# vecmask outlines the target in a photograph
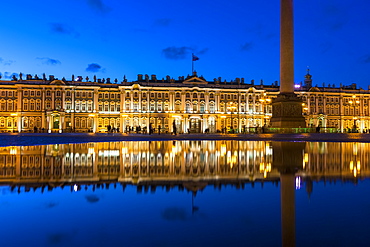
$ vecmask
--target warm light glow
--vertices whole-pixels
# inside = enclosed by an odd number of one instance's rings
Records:
[[[10,147],[10,154],[12,155],[16,155],[17,153],[17,149],[14,145],[14,147]]]
[[[88,150],[88,154],[94,154],[95,153],[95,149],[93,147],[89,147]]]
[[[226,144],[221,144],[221,156],[225,156],[226,152]]]

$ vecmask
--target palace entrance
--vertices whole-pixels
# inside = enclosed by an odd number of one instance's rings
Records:
[[[57,116],[53,116],[53,120],[52,127],[53,130],[59,130],[60,121],[60,117],[58,114]]]
[[[190,133],[201,133],[201,120],[197,118],[191,118],[189,124],[189,129]]]

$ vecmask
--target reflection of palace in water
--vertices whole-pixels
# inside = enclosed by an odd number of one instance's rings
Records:
[[[26,185],[37,186],[44,183],[53,185],[106,183],[117,182],[128,184],[151,184],[155,185],[168,184],[181,184],[185,182],[203,182],[207,184],[236,184],[260,181],[279,181],[280,175],[277,166],[277,157],[292,155],[287,148],[277,150],[271,142],[257,141],[144,141],[140,142],[116,142],[72,144],[61,144],[38,146],[4,147],[0,148],[0,183],[12,185]],[[309,142],[302,145],[300,161],[294,160],[295,174],[304,180],[327,180],[335,179],[352,180],[369,176],[369,169],[368,165],[370,160],[369,143],[339,143]]]

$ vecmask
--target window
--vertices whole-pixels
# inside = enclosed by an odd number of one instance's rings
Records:
[[[86,110],[86,102],[84,101],[82,101],[81,110],[83,112],[87,111]]]
[[[25,100],[23,102],[23,109],[24,111],[28,111],[28,102],[29,101]]]
[[[45,104],[46,109],[51,109],[51,101],[47,100]]]
[[[142,103],[142,111],[146,112],[147,110],[147,104],[146,103]]]
[[[67,92],[66,90],[66,95],[67,97],[71,97],[71,91],[69,89]]]
[[[181,106],[180,102],[176,102],[175,105],[175,111],[180,111],[181,110]]]
[[[71,110],[71,102],[66,102],[66,107],[65,105],[66,109],[67,110]]]
[[[35,103],[32,99],[30,102],[30,111],[34,111],[35,109]]]
[[[88,101],[87,110],[87,111],[91,112],[92,110],[92,101]]]
[[[198,108],[197,104],[195,102],[193,105],[193,112],[197,112]]]
[[[51,91],[49,90],[46,91],[46,96],[50,97],[51,95]]]
[[[200,112],[203,113],[205,112],[205,107],[204,103],[201,103],[200,106]]]
[[[76,112],[79,112],[80,110],[80,103],[81,102],[77,101],[75,103],[75,108]]]
[[[8,107],[7,111],[13,111],[13,101],[8,101],[8,106],[7,109]]]
[[[186,109],[185,109],[187,113],[190,113],[191,107],[190,103],[186,103]]]
[[[37,100],[36,103],[36,111],[40,111],[41,109],[41,100]]]
[[[61,96],[61,91],[59,90],[56,91],[56,96],[59,97]],[[32,94],[32,91],[31,92]],[[31,96],[32,96],[32,95],[31,94]]]
[[[26,98],[29,94],[29,91],[27,90],[26,89],[23,93],[23,94]],[[4,91],[4,93],[5,93],[5,92]]]
[[[215,105],[213,103],[209,105],[210,113],[214,113],[215,111]]]

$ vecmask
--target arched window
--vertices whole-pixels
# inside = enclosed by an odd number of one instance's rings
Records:
[[[200,105],[200,113],[204,113],[205,111],[205,105],[206,104],[202,103]]]
[[[30,111],[35,111],[35,103],[33,99],[31,100],[30,101]]]
[[[186,105],[186,109],[185,109],[187,113],[190,113],[191,109],[191,104],[187,102]]]
[[[181,111],[181,105],[180,101],[176,101],[175,106],[175,111]]]
[[[7,109],[7,111],[13,111],[13,101],[12,100],[8,100]]]
[[[28,101],[29,100],[25,99],[23,101],[23,109],[24,111],[28,111]]]
[[[215,107],[214,103],[210,103],[209,108],[210,113],[215,113]]]

